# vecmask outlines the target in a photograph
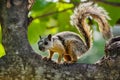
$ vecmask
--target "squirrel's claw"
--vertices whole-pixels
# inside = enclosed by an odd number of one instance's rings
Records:
[[[48,61],[52,61],[51,58],[44,57],[43,60]]]
[[[71,61],[64,61],[64,63],[63,64],[67,66],[72,65],[70,64],[75,64],[75,62]]]

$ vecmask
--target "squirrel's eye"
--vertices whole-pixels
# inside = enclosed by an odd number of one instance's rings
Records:
[[[49,44],[47,43],[49,42],[44,42],[45,45]]]

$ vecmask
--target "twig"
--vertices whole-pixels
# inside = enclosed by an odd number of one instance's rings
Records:
[[[68,8],[60,11],[55,11],[44,14],[40,16],[38,16],[34,18],[33,19],[33,20],[36,19],[40,18],[45,17],[56,14],[57,13],[65,12],[66,11],[74,8],[75,7],[70,7],[72,8]]]

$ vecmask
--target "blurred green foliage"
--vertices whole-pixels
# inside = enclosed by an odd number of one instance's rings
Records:
[[[120,10],[119,12],[120,8],[120,5],[119,7],[117,6],[107,5],[102,3],[98,3],[100,4],[100,6],[104,7],[104,8],[108,13],[109,17],[110,15],[111,20],[109,21],[112,26],[115,25],[116,21],[118,21],[119,18],[120,20]],[[118,3],[116,2],[120,3],[120,0],[108,0],[109,2],[112,1],[110,2],[115,2]]]
[[[0,57],[4,56],[5,55],[5,51],[3,46],[0,42]]]
[[[0,28],[0,57],[4,56],[5,55],[5,51],[3,45],[1,44],[2,38],[1,25]]]
[[[28,17],[33,17],[34,19],[31,23],[28,28],[28,37],[29,41],[33,48],[36,52],[42,54],[43,56],[47,56],[48,54],[48,52],[44,52],[44,53],[39,51],[38,48],[37,43],[39,39],[39,35],[44,36],[50,34],[55,34],[59,32],[66,31],[71,31],[79,33],[75,27],[71,26],[69,20],[70,22],[70,17],[73,12],[73,8],[76,7],[74,6],[80,2],[80,0],[59,0],[59,3],[58,0],[35,0],[35,3],[32,8],[30,12],[29,13]],[[100,59],[103,56],[104,52],[104,47],[105,41],[102,37],[101,34],[96,31],[96,29],[95,28],[94,35],[94,39],[93,46],[85,55],[81,56],[81,57],[78,62],[83,63],[93,63]],[[106,10],[111,18],[111,20],[109,22],[112,26],[115,25],[116,22],[119,18],[120,20],[120,7],[118,7],[99,2],[98,5],[99,5],[106,9]],[[4,52],[3,47],[0,47],[0,54],[1,56]],[[109,1],[116,2],[120,2],[119,0],[106,0]],[[0,43],[1,41],[1,31],[0,33]],[[55,55],[54,59],[56,59],[58,57]],[[0,46],[2,46],[1,43]]]
[[[0,27],[0,44],[2,40],[2,35],[1,28],[1,24]]]

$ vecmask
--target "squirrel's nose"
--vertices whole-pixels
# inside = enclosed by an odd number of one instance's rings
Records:
[[[40,46],[39,47],[40,52],[41,51],[45,49],[44,47]]]
[[[43,47],[39,46],[39,50],[42,50],[42,48]]]

